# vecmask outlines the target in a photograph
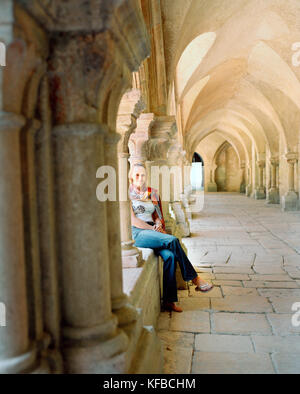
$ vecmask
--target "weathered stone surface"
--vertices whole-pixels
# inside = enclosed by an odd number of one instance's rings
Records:
[[[192,347],[188,348],[175,347],[175,348],[169,351],[169,346],[164,346],[164,365],[163,374],[190,374],[192,361],[193,349]]]
[[[289,276],[291,277],[289,278],[296,279],[300,279],[300,270],[296,271],[289,271],[291,270],[287,271]]]
[[[254,281],[247,281],[243,282],[243,284],[245,287],[254,288],[271,288],[290,289],[297,289],[298,287],[296,283],[292,282],[287,282],[289,281],[283,282],[272,282]]]
[[[296,297],[300,298],[300,289],[258,289],[258,293],[264,297]]]
[[[269,304],[267,299],[263,297],[257,296],[227,296],[224,298],[214,298],[211,300],[212,304],[212,309],[220,311],[241,312],[253,312],[264,313],[262,312],[272,311],[271,305]]]
[[[222,291],[225,297],[226,296],[234,295],[233,296],[247,295],[251,295],[258,296],[259,295],[256,289],[251,288],[247,288],[232,286],[222,286]]]
[[[282,274],[285,272],[281,267],[281,265],[277,265],[273,264],[271,265],[254,265],[253,270],[258,274],[264,275],[273,274]]]
[[[280,336],[270,336],[252,335],[252,339],[256,353],[298,353],[298,357],[300,361],[300,345],[299,336],[296,335],[284,337]]]
[[[170,318],[171,320],[170,312],[161,312],[158,319],[157,324],[157,330],[168,330],[170,325]]]
[[[297,302],[299,302],[299,297],[270,297],[270,302],[271,302],[276,313],[291,313],[292,311],[292,305]]]
[[[216,274],[216,280],[234,280],[245,281],[249,280],[249,276],[244,274],[237,274],[229,273],[227,274]]]
[[[275,373],[269,355],[265,354],[239,353],[219,352],[221,353],[211,352],[202,352],[196,351],[193,358],[192,369],[192,374],[245,374],[245,370],[249,374],[271,374]]]
[[[298,353],[294,354],[290,352],[288,353],[284,353],[280,352],[273,355],[272,356],[275,366],[276,369],[279,374],[300,374],[300,354]]]
[[[212,328],[213,332],[220,333],[226,333],[239,334],[241,335],[257,333],[266,334],[271,334],[271,328],[266,318],[263,314],[237,313],[214,313],[212,316]]]
[[[272,281],[279,282],[288,281],[292,281],[292,279],[287,275],[266,275],[256,274],[254,275],[249,275],[250,279],[254,281],[263,281],[268,282]]]
[[[185,311],[181,313],[173,313],[170,326],[170,331],[178,331],[198,333],[210,333],[210,327],[209,312],[201,312],[189,311]]]
[[[220,352],[243,353],[252,353],[254,352],[250,337],[246,336],[229,335],[207,334],[196,334],[195,339],[195,350],[198,350],[202,352]]]
[[[212,280],[212,283],[217,286],[226,286],[237,287],[241,287],[243,286],[241,281],[237,281],[223,280]]]
[[[188,311],[195,310],[193,311],[202,310],[206,310],[210,309],[210,299],[207,297],[190,297],[186,298],[181,298],[178,304],[183,310]]]
[[[193,348],[194,344],[194,334],[190,333],[180,332],[176,332],[165,330],[161,330],[157,332],[160,339],[161,339],[164,344],[168,346],[172,349],[174,349],[174,347],[182,348],[186,348],[188,347]]]
[[[241,267],[236,266],[238,267],[226,266],[228,267],[214,267],[213,271],[217,274],[254,274],[254,272],[251,268],[245,267],[239,266]]]
[[[292,318],[293,314],[292,313],[290,314],[267,314],[267,317],[270,323],[275,334],[276,335],[280,335],[284,336],[287,335],[300,334],[300,326],[295,328],[292,324]]]

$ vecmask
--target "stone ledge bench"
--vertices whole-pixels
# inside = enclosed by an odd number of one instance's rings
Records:
[[[129,373],[135,374],[148,373],[162,373],[163,365],[162,347],[161,342],[156,333],[157,321],[160,313],[161,301],[161,268],[162,262],[160,258],[155,255],[152,249],[139,248],[142,252],[144,263],[142,267],[132,268],[123,268],[123,291],[129,297],[129,301],[138,311],[139,317],[137,322],[133,331],[128,332],[130,343],[128,351],[128,356],[130,360],[130,364]]]

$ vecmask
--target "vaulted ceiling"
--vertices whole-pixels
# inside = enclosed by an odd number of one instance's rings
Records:
[[[300,126],[300,63],[296,45],[300,42],[300,0],[161,0],[167,82],[169,97],[174,96],[176,104],[176,115],[186,148],[192,153],[203,139],[216,132],[232,144],[239,153],[239,159],[247,160],[253,143],[258,155],[264,155],[267,149],[272,156],[278,156],[279,141],[287,152],[297,150]]]

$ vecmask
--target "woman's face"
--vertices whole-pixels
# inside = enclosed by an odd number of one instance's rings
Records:
[[[134,186],[141,188],[146,184],[146,173],[145,168],[137,166],[133,170],[132,177]]]

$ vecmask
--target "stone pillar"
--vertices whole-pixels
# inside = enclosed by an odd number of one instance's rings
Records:
[[[131,134],[128,146],[130,155],[129,159],[130,165],[137,163],[141,163],[145,164],[148,159],[148,152],[147,147],[148,141],[150,137],[150,129],[155,117],[153,113],[142,113],[137,120],[137,124],[135,132]],[[151,182],[150,174],[146,174],[148,175],[148,182]]]
[[[242,163],[241,165],[242,181],[240,187],[240,192],[241,194],[245,194],[246,190],[246,186],[245,173],[245,167],[246,169],[245,163]]]
[[[42,297],[43,320],[44,330],[51,335],[51,341],[47,353],[51,369],[56,373],[63,372],[63,364],[60,350],[61,344],[60,321],[61,323],[58,271],[56,233],[55,212],[55,203],[52,136],[52,115],[50,106],[49,87],[48,78],[44,77],[42,81],[40,91],[39,110],[42,126],[37,132],[35,142],[36,146],[35,155],[35,161],[36,165],[35,169],[37,184],[37,197],[39,228],[39,240],[40,256]]]
[[[185,158],[184,163],[184,183],[183,192],[188,203],[189,205],[189,201],[192,193],[191,176],[192,166],[191,162],[188,161],[187,158]]]
[[[289,168],[288,175],[288,186],[289,190],[288,191],[282,198],[282,210],[285,211],[295,211],[299,209],[299,200],[298,195],[295,190],[295,164],[297,163],[298,159],[298,153],[296,153],[288,152],[286,156]]]
[[[123,242],[121,244],[120,226],[120,222],[119,191],[117,186],[115,201],[107,200],[107,215],[108,219],[107,223],[108,243],[110,282],[111,300],[113,313],[118,317],[118,324],[127,334],[130,338],[132,343],[133,326],[137,319],[138,313],[136,309],[130,304],[127,296],[123,291],[123,275],[121,254],[122,256],[126,247]],[[116,170],[116,177],[117,185],[119,179],[118,168],[117,143],[120,137],[119,134],[111,132],[106,134],[104,148],[106,165],[108,165]],[[128,251],[127,257],[133,262],[138,266],[143,261],[139,250],[131,244],[135,241],[129,240]],[[129,200],[121,209],[127,209],[123,213],[127,223],[131,220],[128,216],[130,212],[128,208]],[[126,364],[130,363],[130,359],[131,355],[126,354]],[[129,235],[129,230],[125,229],[127,238]],[[121,228],[124,234],[124,224],[122,223]],[[130,232],[131,235],[131,227]]]
[[[217,192],[217,185],[215,181],[215,172],[216,166],[214,165],[212,165],[210,171],[210,181],[207,186],[207,191],[210,192]]]
[[[267,201],[267,204],[279,204],[280,202],[279,189],[277,185],[277,168],[279,165],[279,160],[275,158],[271,158],[270,162],[271,166],[271,187],[269,190]]]
[[[10,113],[1,112],[0,117],[0,177],[1,181],[0,190],[0,301],[6,306],[6,327],[0,327],[0,373],[9,373],[13,374],[31,372],[48,373],[48,367],[39,367],[38,356],[38,351],[36,343],[30,340],[29,333],[28,300],[27,302],[24,233],[24,227],[20,152],[20,131],[26,120],[21,116]]]
[[[134,240],[132,239],[131,218],[131,214],[130,201],[128,197],[128,188],[129,184],[128,179],[128,165],[129,153],[119,153],[119,189],[123,191],[121,196],[124,197],[125,201],[123,201],[123,198],[120,198],[121,239],[121,245],[123,268],[140,267],[143,263],[142,255],[138,248],[134,247]]]
[[[57,125],[53,131],[55,138],[54,144],[56,172],[56,217],[58,228],[58,254],[61,283],[63,334],[63,354],[67,373],[91,373],[120,372],[125,369],[120,355],[126,350],[128,342],[127,336],[118,329],[117,317],[112,314],[109,263],[109,238],[115,234],[108,234],[108,216],[107,203],[97,201],[95,193],[98,188],[98,181],[95,176],[97,169],[105,164],[105,146],[104,142],[107,131],[106,127],[91,123]],[[121,275],[114,279],[122,288]],[[109,219],[114,222],[114,217]]]
[[[175,230],[175,220],[171,217],[169,208],[170,200],[166,194],[165,196],[165,189],[167,185],[163,179],[163,168],[168,171],[168,177],[169,175],[169,168],[167,154],[171,144],[171,139],[177,132],[175,116],[162,116],[155,118],[155,122],[151,125],[150,138],[148,142],[148,152],[151,163],[151,185],[158,189],[160,194],[162,206],[166,227],[166,231],[171,234],[173,234]],[[153,167],[159,170],[158,178],[155,180],[159,183],[153,185],[155,175],[154,174]],[[167,183],[171,186],[171,182]]]
[[[172,195],[172,180],[164,178],[163,168],[165,168],[165,174],[170,177],[170,165],[176,164],[174,155],[177,156],[176,150],[178,150],[177,141],[175,138],[177,131],[176,122],[174,116],[164,116],[162,117],[157,117],[151,127],[150,138],[148,142],[148,153],[152,163],[148,163],[151,167],[152,181],[154,173],[153,166],[157,167],[156,170],[159,169],[158,180],[157,178],[158,184],[153,187],[158,188],[161,198],[162,206],[166,227],[166,231],[170,234],[176,236],[181,240],[182,235],[180,231],[177,227],[176,219],[171,214],[173,214],[171,201]],[[179,266],[177,265],[176,275],[177,283],[177,287],[181,289],[187,289],[187,283],[183,280]],[[164,193],[164,188],[167,182],[170,186],[170,200]]]
[[[170,207],[172,211],[177,224],[176,229],[176,236],[180,238],[190,236],[190,227],[183,204],[180,198],[182,196],[183,186],[182,182],[183,178],[183,162],[185,154],[182,149],[182,147],[177,140],[177,135],[171,139],[171,145],[168,151],[168,163],[170,171],[171,176],[170,183]]]
[[[250,161],[248,164],[248,182],[246,188],[246,196],[249,197],[251,196],[252,190],[252,170],[251,172],[252,166]]]
[[[128,194],[129,182],[128,178],[129,168],[128,163],[130,155],[128,145],[130,136],[135,132],[137,125],[137,119],[144,108],[144,104],[141,98],[141,91],[134,89],[125,94],[122,99],[119,108],[117,120],[117,130],[121,137],[118,146],[119,180],[120,204],[119,202],[120,210],[121,236],[122,263],[123,268],[140,267],[143,263],[142,254],[140,250],[134,246],[134,240],[132,239],[131,220],[131,206]]]
[[[265,189],[264,184],[264,175],[265,161],[263,160],[261,160],[257,162],[259,169],[259,185],[257,189],[255,191],[255,199],[265,199],[266,197]]]

